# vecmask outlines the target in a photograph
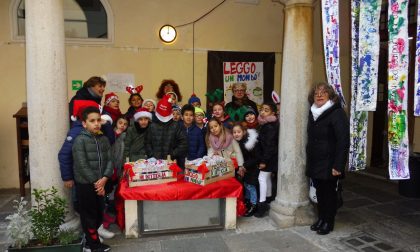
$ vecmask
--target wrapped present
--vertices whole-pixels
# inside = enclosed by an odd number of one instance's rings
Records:
[[[124,168],[126,175],[127,173],[129,183],[129,187],[159,184],[175,181],[177,180],[177,174],[182,170],[177,166],[176,161],[171,161],[168,157],[168,160],[164,160],[152,158],[148,159],[141,159],[134,162],[129,162],[125,163]]]
[[[235,171],[234,166],[232,160],[224,158],[220,156],[215,155],[210,157],[208,156],[194,160],[191,161],[187,160],[185,164],[185,175],[184,177],[185,181],[197,184],[202,186],[228,178],[234,177]]]

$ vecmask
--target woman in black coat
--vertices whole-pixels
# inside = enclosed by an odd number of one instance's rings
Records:
[[[341,107],[338,96],[330,85],[324,83],[320,83],[313,88],[308,97],[309,103],[312,105],[309,114],[307,131],[308,135],[308,141],[306,149],[307,159],[307,164],[306,175],[313,180],[316,192],[318,203],[318,220],[311,226],[311,230],[315,231],[319,234],[324,235],[333,230],[337,203],[337,183],[339,178],[344,178],[344,170],[349,148],[349,122],[345,112]]]

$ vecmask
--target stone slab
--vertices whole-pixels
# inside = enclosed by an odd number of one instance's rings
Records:
[[[216,252],[224,252],[229,250],[224,241],[220,236],[213,236],[215,237],[199,238],[188,239],[174,240],[167,240],[161,241],[162,251],[179,252],[195,252],[195,251],[199,252],[203,251]]]

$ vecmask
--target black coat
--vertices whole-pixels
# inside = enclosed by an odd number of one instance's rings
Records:
[[[95,102],[100,105],[101,105],[101,103],[102,97],[94,97],[88,90],[88,88],[84,87],[82,87],[82,88],[78,90],[69,103],[69,116],[71,116],[73,112],[73,105],[75,100],[90,100]]]
[[[342,173],[340,178],[344,178],[345,166],[348,154],[349,146],[349,122],[346,114],[338,102],[320,115],[315,122],[311,111],[309,113],[307,132],[308,134],[308,142],[306,148],[307,159],[306,170],[306,176],[316,179],[326,180],[335,179],[332,175],[332,170],[333,168]]]
[[[258,185],[258,177],[259,173],[258,164],[257,152],[258,134],[255,129],[247,129],[247,136],[242,139],[238,141],[242,154],[244,158],[244,163],[243,165],[246,170],[244,178],[244,182],[251,185]]]
[[[260,126],[258,133],[259,133],[258,144],[258,152],[259,164],[262,163],[266,164],[266,168],[265,168],[260,171],[271,172],[278,172],[278,152],[279,130],[279,121],[277,120],[274,122],[269,122],[264,124]]]

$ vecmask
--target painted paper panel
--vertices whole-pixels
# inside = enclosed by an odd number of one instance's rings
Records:
[[[408,143],[407,118],[407,94],[408,62],[408,22],[407,18],[408,6],[408,0],[389,0],[388,19],[389,43],[388,80],[388,130],[389,152],[389,171],[390,179],[409,179],[408,158],[409,154]]]
[[[325,59],[327,80],[329,85],[333,86],[340,98],[342,106],[346,105],[342,90],[341,83],[340,73],[339,50],[339,0],[322,0],[322,23],[324,47],[324,53]]]
[[[414,98],[414,116],[420,116],[420,4],[418,4],[417,17],[418,22],[417,23],[417,31],[416,48],[416,52],[415,71],[415,86],[414,93],[415,91]]]
[[[352,39],[352,77],[351,90],[352,96],[351,100],[350,123],[350,138],[349,161],[349,171],[354,171],[361,170],[366,168],[366,148],[367,144],[368,112],[364,111],[356,111],[356,99],[358,92],[358,84],[360,72],[359,67],[359,36],[360,4],[360,0],[353,0],[351,4]]]
[[[358,85],[357,90],[356,107],[358,111],[376,111],[378,73],[380,41],[379,34],[379,25],[381,5],[381,0],[360,0],[360,7],[359,50],[359,68],[360,72],[357,84]]]

